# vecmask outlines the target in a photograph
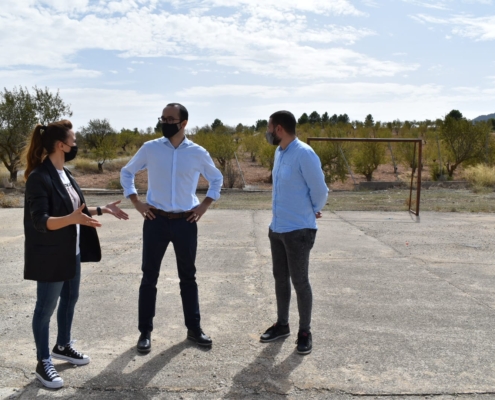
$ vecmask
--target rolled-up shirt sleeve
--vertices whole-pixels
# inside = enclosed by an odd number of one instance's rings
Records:
[[[211,198],[216,201],[220,198],[220,194],[223,181],[223,176],[219,169],[215,165],[209,153],[205,150],[203,157],[202,164],[202,174],[209,183],[209,187],[206,196]]]
[[[127,198],[131,195],[137,193],[134,182],[135,174],[140,171],[147,168],[146,148],[144,144],[137,152],[131,160],[122,169],[120,175],[120,181],[124,191],[123,195]]]
[[[324,176],[321,166],[321,162],[317,154],[313,151],[307,151],[301,158],[301,168],[302,174],[309,188],[309,194],[313,207],[313,211],[316,213],[322,210],[326,203],[329,191]]]

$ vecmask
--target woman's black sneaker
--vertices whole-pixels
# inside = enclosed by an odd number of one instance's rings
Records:
[[[57,389],[63,387],[63,381],[61,377],[60,377],[55,369],[53,364],[51,358],[50,358],[38,361],[35,374],[37,379],[46,387],[53,389]]]
[[[84,365],[89,364],[90,360],[89,356],[83,354],[76,350],[72,347],[73,342],[71,342],[65,346],[55,345],[52,351],[52,357],[56,359],[67,361],[75,365]]]
[[[263,342],[269,342],[282,338],[286,337],[290,335],[290,331],[289,324],[285,325],[281,325],[277,322],[271,327],[266,330],[265,333],[260,336],[260,341]]]
[[[312,349],[312,337],[311,332],[301,331],[299,331],[298,336],[298,338],[296,342],[297,346],[297,351],[299,354],[303,354],[303,355],[311,353]]]

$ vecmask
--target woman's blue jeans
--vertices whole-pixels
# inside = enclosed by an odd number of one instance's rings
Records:
[[[36,345],[38,360],[46,359],[50,357],[49,339],[49,325],[51,317],[57,305],[58,298],[60,297],[60,302],[57,313],[58,334],[57,339],[57,344],[65,346],[71,341],[71,329],[75,306],[79,296],[80,277],[81,275],[80,254],[76,259],[76,274],[74,278],[70,280],[59,282],[37,282],[37,299],[32,324],[33,332]]]

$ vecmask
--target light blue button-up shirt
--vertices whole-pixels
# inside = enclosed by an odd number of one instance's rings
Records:
[[[208,152],[202,147],[185,138],[176,149],[167,138],[160,138],[145,143],[121,171],[121,181],[125,198],[137,193],[134,183],[135,174],[139,171],[146,169],[148,174],[148,186],[146,202],[153,207],[169,212],[182,212],[190,210],[200,204],[196,194],[196,190],[200,174],[209,182],[209,188],[206,195],[214,200],[219,200],[223,177],[221,173],[216,167]]]
[[[273,172],[272,220],[270,226],[271,230],[278,233],[284,233],[306,228],[317,229],[316,218],[315,214],[323,209],[328,196],[328,188],[325,181],[319,158],[311,147],[296,138],[284,150],[280,147],[276,149]]]

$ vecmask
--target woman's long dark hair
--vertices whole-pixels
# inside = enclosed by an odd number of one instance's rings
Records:
[[[63,142],[66,140],[68,131],[72,129],[72,123],[68,120],[63,120],[51,123],[46,126],[38,124],[32,132],[29,144],[26,153],[27,164],[24,175],[26,180],[31,172],[42,163],[45,157],[54,151],[55,144],[58,140]]]

